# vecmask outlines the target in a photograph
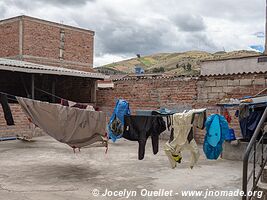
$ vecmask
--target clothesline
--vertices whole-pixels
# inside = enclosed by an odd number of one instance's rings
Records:
[[[39,88],[35,87],[35,89],[39,91],[49,95],[55,97],[60,100],[62,99],[63,100],[69,101],[68,100],[58,96],[54,94],[48,92]]]
[[[39,91],[49,95],[55,97],[60,100],[70,101],[72,100],[68,100],[66,99],[53,94],[39,88],[34,87],[36,88],[35,89]],[[7,99],[17,102],[18,102],[16,98],[16,97],[20,97],[18,96],[16,96],[8,93],[2,92],[0,92],[2,94],[3,94],[7,96]],[[74,102],[77,103],[82,104],[84,103]]]
[[[7,99],[18,102],[16,98],[16,96],[6,93],[2,92],[0,92],[2,94],[6,95],[7,97]],[[10,98],[11,96],[13,98]],[[10,97],[8,97],[9,95]]]
[[[9,96],[16,97],[22,109],[32,123],[45,131],[49,135],[59,141],[67,144],[74,149],[83,147],[100,141],[102,146],[107,146],[110,133],[106,133],[106,112],[90,112],[84,109],[76,109],[71,106],[69,108],[61,107],[57,104],[51,104],[27,98],[19,97],[2,92],[0,93],[5,94],[5,97]],[[194,166],[198,160],[199,156],[199,150],[194,138],[194,127],[204,130],[206,123],[206,109],[193,109],[187,112],[177,113],[172,116],[173,122],[170,138],[163,148],[170,162],[172,168],[175,168],[182,158],[181,151],[188,148],[192,153],[190,164],[190,169]],[[145,116],[131,115],[130,114],[121,116],[126,119],[123,125],[116,117],[112,122],[108,124],[112,127],[108,130],[112,131],[117,135],[122,133],[122,137],[131,141],[138,141],[139,145],[138,150],[138,157],[140,161],[144,158],[146,142],[149,136],[152,138],[153,153],[157,155],[159,147],[159,135],[166,130],[166,124],[162,117],[169,115],[153,116]],[[229,130],[228,124],[224,117],[216,114],[208,120],[211,127],[213,120],[217,123],[206,133],[203,151],[208,159],[217,159],[221,153],[225,135]],[[114,111],[118,110],[119,114],[126,106],[115,107]],[[14,125],[13,119],[6,125]],[[194,114],[200,114],[198,118],[194,119]],[[222,130],[219,137],[216,130]],[[225,127],[220,126],[224,123]]]

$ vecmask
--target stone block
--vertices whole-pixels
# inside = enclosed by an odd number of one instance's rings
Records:
[[[216,80],[216,86],[227,86],[228,82],[227,84],[227,80]]]
[[[214,80],[208,80],[210,81],[206,81],[205,86],[216,86],[216,81]]]
[[[227,87],[223,87],[223,92],[228,93],[232,92],[234,89],[234,87],[228,87],[230,86]]]
[[[261,79],[255,79],[254,81],[254,85],[265,85],[265,79],[263,78],[259,78]]]
[[[208,99],[218,99],[219,97],[219,93],[214,93],[210,92],[212,93],[208,93]]]
[[[252,80],[250,79],[241,79],[240,81],[240,85],[243,86],[247,86],[252,84]]]
[[[212,87],[212,91],[210,92],[213,92],[218,93],[223,92],[223,87]]]

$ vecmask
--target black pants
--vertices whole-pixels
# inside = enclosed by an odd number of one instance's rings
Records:
[[[7,125],[12,126],[10,125],[14,125],[14,122],[12,114],[8,103],[7,96],[5,94],[1,94],[0,92],[0,101],[4,114],[4,115]]]
[[[143,160],[145,153],[145,148],[146,142],[149,136],[151,136],[152,142],[153,153],[156,154],[158,153],[159,140],[159,136],[162,132],[166,130],[166,125],[162,117],[156,116],[137,116],[131,115],[129,116],[125,116],[124,119],[125,120],[123,137],[126,139],[133,141],[138,141],[139,145],[138,156],[139,160]]]

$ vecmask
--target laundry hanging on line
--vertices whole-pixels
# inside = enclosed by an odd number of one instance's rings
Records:
[[[220,155],[223,149],[222,146],[225,139],[225,135],[229,133],[229,128],[228,123],[224,116],[216,114],[212,114],[214,115],[211,115],[207,118],[205,126],[206,126],[206,133],[203,146],[203,150],[207,158],[207,159],[211,159],[216,160]]]
[[[124,138],[131,141],[138,141],[139,145],[138,154],[138,159],[141,160],[144,158],[145,153],[145,149],[146,143],[148,138],[151,137],[152,141],[153,154],[157,154],[158,153],[159,145],[159,136],[162,132],[166,130],[166,126],[165,122],[162,117],[156,116],[147,116],[129,115],[125,115],[124,118],[124,129],[123,138]]]
[[[232,119],[230,114],[227,108],[224,108],[223,115],[229,124],[230,122],[231,124]]]
[[[106,131],[106,117],[105,113],[101,112],[85,110],[69,107],[63,106],[59,104],[53,104],[25,98],[17,97],[18,101],[26,115],[30,118],[34,124],[45,131],[46,133],[60,142],[65,143],[74,148],[80,148],[94,143],[99,141],[102,142],[103,146],[107,146]]]
[[[193,167],[197,162],[199,158],[200,154],[198,148],[198,147],[194,138],[194,130],[193,126],[194,126],[195,115],[199,113],[197,124],[197,128],[202,129],[204,128],[204,124],[206,119],[206,109],[194,109],[187,112],[185,111],[181,113],[177,113],[172,116],[173,138],[172,140],[167,142],[164,147],[165,152],[168,158],[172,168],[174,168],[177,166],[177,162],[180,162],[181,155],[181,151],[186,150],[186,149],[190,151],[191,155],[190,168],[194,168]]]
[[[264,112],[265,107],[253,108],[252,110],[249,105],[245,104],[240,104],[238,115],[241,132],[242,135],[245,140],[249,141],[253,135],[258,124]]]
[[[84,104],[80,103],[78,103],[71,101],[63,99],[61,99],[61,105],[69,107],[75,107],[80,109],[84,109],[88,110],[95,111],[94,107],[91,105]]]
[[[108,134],[110,139],[114,142],[118,139],[122,137],[124,130],[124,116],[132,114],[131,113],[129,106],[129,104],[126,100],[122,99],[118,99],[116,102],[116,104],[113,112],[108,124]]]
[[[6,121],[6,124],[9,126],[15,125],[12,113],[10,107],[8,103],[8,99],[6,94],[2,93],[0,93],[0,102],[4,113],[4,117]]]

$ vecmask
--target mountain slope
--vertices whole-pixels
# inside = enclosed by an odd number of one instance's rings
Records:
[[[240,51],[225,52],[223,51],[214,53],[210,53],[202,51],[191,51],[180,53],[160,53],[148,56],[137,58],[133,58],[126,60],[106,65],[96,68],[100,72],[110,74],[130,73],[134,73],[135,66],[141,66],[145,71],[147,73],[165,72],[182,75],[191,75],[199,73],[199,65],[201,61],[210,60],[217,60],[230,58],[234,58],[248,56],[260,55],[258,52],[242,50]]]

